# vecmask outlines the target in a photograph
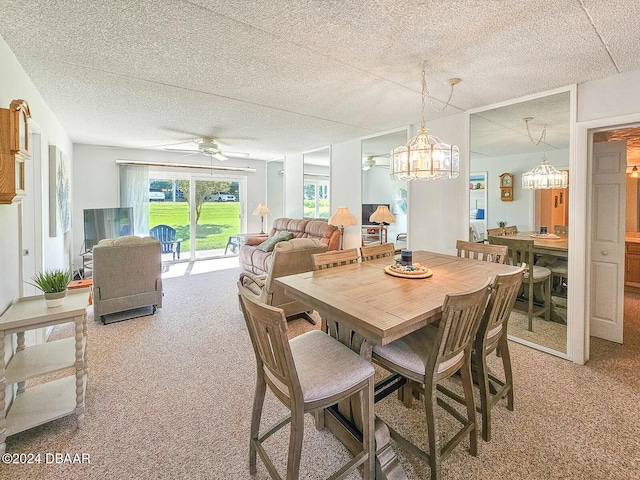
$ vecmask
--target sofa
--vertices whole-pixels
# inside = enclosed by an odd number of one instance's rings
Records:
[[[269,272],[265,275],[258,275],[248,272],[243,272],[240,276],[240,282],[247,287],[256,300],[271,306],[281,308],[288,319],[302,315],[310,322],[315,323],[307,314],[312,309],[306,305],[285,295],[283,286],[275,280],[280,277],[305,272],[312,271],[314,267],[312,256],[317,253],[327,252],[327,245],[320,240],[308,238],[295,238],[288,241],[283,241],[276,244],[273,250]]]
[[[325,220],[294,219],[285,217],[275,219],[268,237],[247,237],[244,244],[240,248],[239,257],[241,267],[247,271],[259,275],[268,274],[274,245],[269,248],[259,247],[265,242],[272,243],[279,236],[285,240],[291,238],[307,238],[316,239],[327,245],[327,250],[338,250],[340,243],[340,232],[337,226],[331,225]]]
[[[94,246],[92,253],[93,261],[93,302],[94,318],[102,320],[102,324],[148,314],[148,311],[140,311],[141,307],[150,307],[153,314],[162,304],[162,275],[161,242],[151,237],[124,236],[113,239],[104,239]],[[124,312],[122,315],[107,315]]]

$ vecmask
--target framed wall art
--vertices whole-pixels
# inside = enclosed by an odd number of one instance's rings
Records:
[[[49,237],[55,237],[68,231],[71,229],[71,175],[70,160],[55,146],[50,144],[49,151],[49,174],[50,182],[49,187],[50,209],[50,228]]]

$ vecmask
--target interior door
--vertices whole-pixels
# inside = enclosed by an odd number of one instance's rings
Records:
[[[626,141],[593,143],[592,203],[590,277],[590,332],[592,336],[620,343],[623,339],[624,287],[625,204]]]

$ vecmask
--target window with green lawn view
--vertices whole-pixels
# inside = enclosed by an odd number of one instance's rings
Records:
[[[195,245],[195,256],[202,257],[220,254],[219,250],[224,250],[230,236],[237,235],[240,231],[240,181],[221,179],[213,180],[194,178],[177,179],[151,178],[149,184],[150,229],[159,224],[169,225],[176,230],[176,238],[181,239],[181,259],[188,259],[191,248]],[[191,218],[193,218],[195,229],[191,225]],[[191,236],[195,230],[195,239]]]
[[[309,218],[329,218],[330,214],[329,208],[328,189],[328,182],[320,181],[312,181],[306,180],[304,186],[304,217]]]

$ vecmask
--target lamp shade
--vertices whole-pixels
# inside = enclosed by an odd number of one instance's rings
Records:
[[[260,203],[257,208],[253,211],[253,215],[260,216],[269,215],[272,213],[269,209],[266,204]]]
[[[390,212],[389,208],[385,205],[379,205],[376,210],[370,215],[369,220],[375,223],[391,223],[395,222],[395,216]]]
[[[334,214],[329,218],[328,223],[335,226],[348,226],[357,225],[357,221],[354,215],[349,211],[348,207],[338,207]]]

